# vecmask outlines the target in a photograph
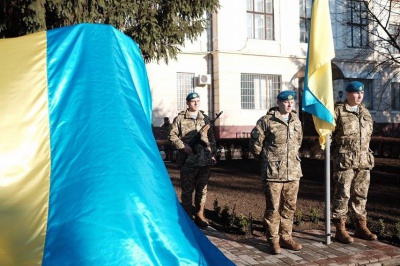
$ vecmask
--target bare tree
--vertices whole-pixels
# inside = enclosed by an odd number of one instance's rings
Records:
[[[353,60],[353,62],[363,62],[362,72],[360,70],[360,78],[369,79],[380,76],[379,81],[375,83],[374,97],[376,101],[375,107],[379,110],[388,110],[392,108],[393,102],[393,97],[399,97],[399,95],[392,95],[392,98],[384,97],[384,95],[388,95],[387,91],[391,87],[391,80],[399,78],[400,68],[400,0],[374,0],[370,1],[356,0],[335,0],[335,12],[332,17],[335,21],[342,29],[338,34],[337,39],[343,41],[338,45],[340,50],[347,50],[341,54],[339,50],[339,56],[343,56],[347,60]]]

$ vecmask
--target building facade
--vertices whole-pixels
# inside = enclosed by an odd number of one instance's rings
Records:
[[[311,0],[288,1],[270,0],[220,0],[220,8],[217,13],[208,15],[209,23],[202,35],[194,42],[187,42],[175,60],[170,59],[168,63],[148,63],[147,68],[153,101],[153,125],[156,130],[166,115],[172,119],[180,111],[186,108],[185,96],[190,92],[195,91],[201,95],[202,109],[212,117],[218,112],[223,111],[222,115],[215,125],[216,138],[221,139],[248,138],[250,132],[257,120],[276,104],[276,96],[280,91],[289,89],[297,91],[298,96],[296,109],[305,129],[305,134],[315,134],[311,120],[309,115],[301,111],[301,99],[308,44],[308,33],[311,16]],[[387,30],[379,28],[369,12],[375,12],[382,17],[382,1],[368,1],[367,5],[362,1],[327,0],[330,4],[332,28],[336,55],[332,62],[334,93],[335,101],[345,100],[344,88],[348,82],[357,79],[365,84],[365,93],[364,102],[373,116],[379,136],[400,137],[400,108],[398,66],[385,56],[394,57],[399,55],[395,45],[389,45],[380,39],[392,40],[399,44],[399,18],[392,16],[388,18],[387,29],[391,35],[384,37]],[[376,33],[382,36],[379,40]]]

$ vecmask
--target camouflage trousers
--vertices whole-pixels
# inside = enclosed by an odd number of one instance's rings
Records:
[[[333,171],[333,179],[335,183],[335,188],[332,207],[332,215],[333,219],[337,219],[346,218],[349,210],[349,202],[350,204],[350,213],[358,217],[366,217],[366,206],[367,198],[370,182],[370,170],[361,170],[347,169],[349,170]]]
[[[193,192],[195,192],[194,201],[196,209],[205,204],[206,200],[207,192],[207,186],[210,175],[210,166],[198,167],[190,167],[183,165],[180,170],[181,192],[181,199],[182,205],[185,210],[191,210],[193,203]]]
[[[297,196],[299,188],[299,181],[292,181],[288,182],[262,182],[266,200],[266,206],[264,216],[264,220],[266,228],[266,236],[269,243],[277,241],[281,237],[285,239],[291,237],[292,233],[293,222],[294,214],[296,210]]]

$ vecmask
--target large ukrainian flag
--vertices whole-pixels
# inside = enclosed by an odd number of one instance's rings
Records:
[[[180,206],[167,172],[161,159],[151,129],[151,99],[145,66],[138,47],[132,40],[111,26],[96,24],[82,24],[75,26],[61,28],[17,38],[0,40],[0,265],[72,265],[76,266],[89,265],[228,265],[232,264],[193,224]]]

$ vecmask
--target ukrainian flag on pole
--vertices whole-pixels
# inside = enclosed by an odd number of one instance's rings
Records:
[[[170,179],[158,150],[151,128],[152,105],[150,89],[145,66],[138,45],[130,38],[110,25],[92,24],[81,24],[8,39],[0,39],[0,265],[47,265],[51,266],[68,265],[84,266],[169,265],[234,265],[208,239],[193,223],[180,205]]]
[[[325,150],[326,137],[335,129],[334,114],[334,106],[331,61],[335,56],[329,8],[329,0],[313,0],[310,34],[305,75],[302,107],[303,110],[313,115],[313,119],[316,131],[318,131],[321,148]]]

